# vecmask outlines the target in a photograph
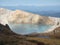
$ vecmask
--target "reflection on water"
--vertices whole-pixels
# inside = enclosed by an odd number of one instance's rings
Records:
[[[45,25],[39,24],[41,25],[37,24],[11,24],[9,25],[12,30],[16,33],[21,34],[28,34],[36,32],[37,33],[43,32],[48,30],[51,26],[52,25]]]

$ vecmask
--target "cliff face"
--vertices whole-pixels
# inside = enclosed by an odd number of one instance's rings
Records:
[[[8,20],[10,23],[29,23],[33,24],[31,23],[36,24],[54,24],[54,20],[53,20],[50,18],[45,16],[41,16],[37,14],[34,14],[26,12],[19,10],[15,10],[17,11],[13,11],[9,17]]]
[[[55,37],[60,39],[60,27],[58,27],[54,29],[52,33],[53,33]]]
[[[7,9],[1,8],[0,9],[0,23],[4,24],[4,25],[9,23],[13,23],[17,24],[18,22],[18,24],[22,23],[26,23],[33,24],[31,23],[36,24],[44,24],[53,25],[57,25],[58,22],[60,25],[60,18],[51,17],[43,16],[36,14],[34,14],[27,12],[19,10],[12,11]]]

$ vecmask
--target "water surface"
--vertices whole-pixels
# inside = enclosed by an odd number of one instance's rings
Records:
[[[37,33],[41,33],[47,31],[51,26],[52,25],[48,25],[36,24],[10,24],[10,27],[12,30],[13,31],[16,33],[21,34],[28,34],[36,32]]]

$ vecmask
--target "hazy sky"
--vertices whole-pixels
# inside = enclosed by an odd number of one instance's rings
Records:
[[[34,13],[40,14],[39,10],[40,12],[40,10],[45,11],[43,10],[47,11],[45,10],[49,11],[50,10],[59,11],[60,12],[60,4],[60,0],[0,0],[0,7],[11,9],[14,10],[12,9],[17,9],[26,10],[32,12],[36,12]],[[57,15],[56,16],[60,17],[60,14],[59,12],[59,15]],[[47,7],[42,7],[42,6],[46,6]],[[51,16],[55,16],[55,15],[51,15]],[[17,7],[14,7],[15,6]],[[21,7],[20,8],[20,6],[21,6]],[[29,8],[29,6],[30,6],[30,7]],[[35,6],[36,6],[36,7],[35,8]],[[45,14],[44,13],[44,15],[45,15]]]
[[[60,6],[60,0],[0,0],[0,6],[20,6],[18,5],[27,6],[56,6],[56,5]]]

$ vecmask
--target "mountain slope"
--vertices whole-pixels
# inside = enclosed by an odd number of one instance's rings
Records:
[[[14,23],[31,23],[36,24],[34,23],[41,24],[53,24],[54,22],[54,20],[52,20],[48,17],[44,16],[41,16],[37,14],[34,14],[23,11],[19,10],[17,10],[12,13],[11,14],[11,15],[8,19],[9,22]]]
[[[8,23],[31,23],[35,24],[35,23],[39,24],[43,23],[41,24],[49,24],[54,25],[57,21],[55,23],[55,20],[59,19],[57,18],[51,17],[43,16],[36,14],[34,14],[27,12],[19,10],[16,10],[14,11],[2,8],[0,8],[0,23],[5,24],[3,23],[4,21],[6,25],[6,23],[10,22]]]

